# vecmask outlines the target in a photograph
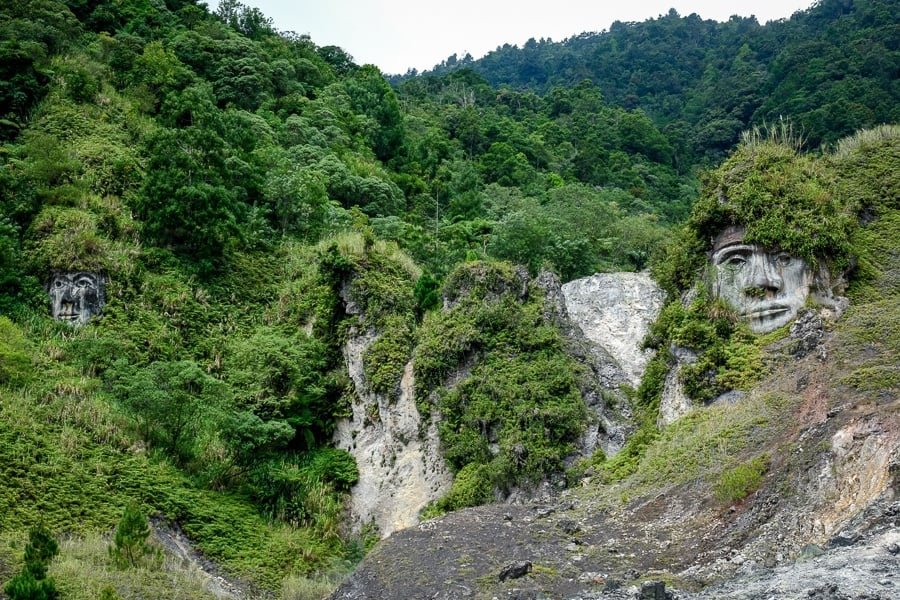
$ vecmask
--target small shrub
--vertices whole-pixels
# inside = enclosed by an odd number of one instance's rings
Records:
[[[99,600],[121,600],[121,596],[119,596],[115,589],[111,586],[106,586],[100,590]]]
[[[285,578],[282,584],[282,593],[281,598],[284,600],[320,600],[329,596],[338,585],[329,579],[320,577],[312,578],[299,575],[293,575]]]
[[[758,488],[769,465],[770,460],[767,455],[762,455],[752,460],[722,472],[714,486],[714,495],[720,502],[729,503],[741,500]]]
[[[37,579],[29,570],[25,570],[12,578],[3,589],[9,600],[54,600],[59,597],[53,579]]]
[[[434,504],[439,514],[466,507],[477,506],[494,500],[492,471],[489,466],[470,462],[457,473],[451,488],[447,495]]]

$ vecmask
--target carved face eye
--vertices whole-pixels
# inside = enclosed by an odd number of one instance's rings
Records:
[[[63,287],[64,287],[64,282],[59,279],[55,279],[53,283],[54,288],[59,289]]]
[[[732,252],[720,258],[718,262],[719,266],[730,271],[737,271],[743,268],[748,261],[748,256],[744,253],[739,251],[737,252]]]
[[[747,261],[745,257],[738,255],[732,255],[723,261],[723,265],[729,268],[733,269],[743,267]]]
[[[787,266],[791,264],[793,257],[785,252],[780,252],[774,257],[774,261],[775,265],[782,268]]]
[[[75,285],[77,288],[82,289],[86,288],[93,287],[93,281],[86,277],[81,277],[76,280]]]

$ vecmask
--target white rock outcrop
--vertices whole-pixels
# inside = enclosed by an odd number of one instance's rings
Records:
[[[664,303],[665,293],[650,277],[648,273],[599,273],[589,277],[572,281],[562,286],[562,290],[569,319],[579,327],[588,341],[601,347],[618,363],[628,383],[634,386],[638,385],[648,362],[653,355],[653,351],[641,349],[641,344],[651,325],[657,317]]]
[[[378,338],[375,333],[352,332],[344,350],[344,356],[356,393],[352,406],[352,417],[338,421],[333,440],[335,447],[348,451],[355,459],[359,470],[359,481],[351,490],[351,518],[356,531],[373,522],[383,538],[397,531],[418,524],[418,512],[429,503],[445,494],[452,483],[452,476],[441,455],[437,427],[433,421],[424,427],[415,403],[413,367],[411,362],[406,365],[396,397],[372,393],[367,385],[363,369],[363,357],[367,348]]]
[[[683,366],[693,364],[697,359],[697,354],[687,349],[673,346],[670,351],[675,360],[675,364],[670,369],[666,377],[660,402],[659,415],[657,421],[658,427],[663,427],[672,423],[689,412],[694,407],[693,403],[684,390],[681,380],[681,370]]]

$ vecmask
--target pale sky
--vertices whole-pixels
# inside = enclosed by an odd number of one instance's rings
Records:
[[[675,8],[682,17],[695,12],[705,19],[726,20],[732,15],[755,16],[761,23],[789,17],[795,12],[812,6],[812,0],[443,0],[241,0],[243,4],[256,7],[273,20],[277,30],[309,34],[313,42],[320,46],[336,45],[348,52],[358,64],[373,63],[387,74],[403,74],[410,68],[426,71],[456,52],[461,59],[468,52],[476,59],[505,43],[521,46],[530,38],[549,38],[559,41],[586,31],[593,32],[605,30],[615,21],[641,21],[667,13],[670,8]],[[215,10],[219,0],[207,0],[211,10]]]

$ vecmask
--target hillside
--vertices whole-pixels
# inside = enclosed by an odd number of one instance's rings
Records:
[[[761,25],[753,18],[733,17],[727,22],[705,21],[695,14],[680,17],[673,9],[666,15],[639,23],[614,23],[608,31],[583,33],[560,42],[530,39],[523,47],[504,45],[479,59],[451,57],[421,77],[440,76],[463,69],[480,74],[492,85],[544,94],[588,80],[598,87],[607,102],[617,106],[643,109],[663,131],[684,160],[717,160],[735,144],[742,130],[787,116],[803,130],[811,147],[832,143],[858,129],[897,120],[898,93],[895,83],[899,61],[897,4],[892,0],[859,1],[823,0],[787,19]]]
[[[276,28],[260,11],[229,0],[214,14],[196,0],[23,0],[0,9],[0,598],[81,598],[322,598],[375,548],[354,582],[366,575],[424,517],[444,517],[421,527],[466,527],[484,515],[531,511],[491,502],[528,502],[564,488],[570,498],[555,506],[593,536],[606,525],[588,523],[596,505],[623,523],[649,497],[675,485],[682,498],[704,497],[697,523],[715,526],[721,506],[707,498],[715,477],[766,455],[766,480],[787,487],[831,455],[817,452],[781,462],[776,457],[795,442],[811,452],[862,418],[883,424],[884,448],[893,443],[896,385],[895,285],[896,130],[886,126],[813,153],[800,152],[788,125],[715,144],[679,137],[659,115],[580,77],[539,90],[497,86],[471,68],[408,79],[393,87],[373,65],[358,66],[344,51]],[[751,222],[746,240],[779,247],[850,280],[851,308],[821,342],[830,362],[793,361],[774,340],[788,331],[755,337],[731,309],[691,289],[706,260],[709,238],[737,217]],[[813,132],[827,142],[895,115],[896,76],[887,2],[853,3],[845,18],[821,5],[765,32],[805,23],[812,38],[837,27],[848,40],[872,37],[881,63],[863,52],[850,54],[873,68],[863,95],[841,88],[835,94],[866,107],[864,119],[842,109]],[[564,285],[597,272],[618,272],[603,289],[655,300],[641,310],[620,310],[620,321],[641,321],[624,335],[640,366],[582,336],[563,308]],[[732,390],[749,398],[735,414],[715,406],[668,427],[658,420],[665,380],[676,378],[699,404]],[[729,188],[748,155],[785,171],[740,187],[735,206],[718,206],[716,190]],[[717,445],[716,462],[680,465],[674,474],[666,455],[692,453],[701,442]],[[788,386],[800,368],[824,398],[808,408]],[[772,219],[755,218],[774,181],[791,198]],[[817,446],[806,445],[803,426],[845,405],[840,395],[856,402],[814,432]],[[669,14],[654,26],[719,31],[719,26]],[[771,37],[772,53],[786,61],[798,51],[789,35]],[[548,562],[539,581],[554,587],[568,569]],[[696,351],[697,362],[683,366],[668,347],[679,344]],[[798,115],[832,106],[828,94],[812,97]],[[449,547],[429,542],[414,561]],[[722,426],[726,440],[696,440]],[[746,539],[729,526],[716,533],[726,539]],[[663,568],[655,554],[635,569]],[[855,503],[832,520],[843,523],[858,509]],[[373,575],[386,590],[399,589],[381,573]],[[796,493],[804,506],[816,498],[804,488]],[[674,95],[665,85],[640,97]],[[615,34],[633,35],[645,25],[628,25]],[[774,87],[759,101],[781,103]],[[728,152],[722,167],[701,171]],[[795,505],[777,506],[788,519]]]
[[[851,287],[849,308],[838,321],[823,321],[811,308],[797,321],[806,323],[762,342],[762,373],[735,398],[734,391],[710,403],[700,402],[688,414],[651,435],[637,462],[623,473],[620,458],[629,454],[628,446],[613,458],[568,473],[576,479],[562,492],[524,503],[496,504],[460,511],[397,533],[374,549],[331,598],[588,598],[597,599],[670,598],[703,599],[893,598],[896,594],[900,532],[900,401],[898,379],[897,282],[900,260],[897,250],[900,141],[895,130],[887,140],[865,134],[844,142],[833,160],[846,178],[845,192],[853,188],[875,217],[855,237],[864,269]],[[862,169],[878,178],[880,190],[862,183]]]

